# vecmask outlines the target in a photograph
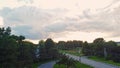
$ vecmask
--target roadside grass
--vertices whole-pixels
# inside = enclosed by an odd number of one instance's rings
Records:
[[[120,66],[120,63],[115,62],[111,60],[107,60],[104,58],[95,56],[91,56],[87,58],[90,58],[88,59],[94,60],[100,62],[102,62],[110,64],[117,66]],[[82,53],[78,53],[77,50],[60,50],[61,53],[66,53],[78,56],[82,56],[83,54]]]
[[[94,68],[90,66],[85,64],[79,63],[81,62],[76,61],[75,66],[75,68]],[[67,65],[63,64],[56,64],[55,63],[54,68],[67,68]],[[71,66],[71,68],[72,68],[72,67]]]
[[[60,59],[54,66],[54,68],[92,68],[94,67],[81,63],[80,62],[68,57],[69,56],[64,55],[63,56],[62,55]],[[72,51],[72,55],[74,52],[75,51]],[[66,51],[61,51],[64,52]],[[70,53],[71,55],[71,50]],[[67,52],[68,54],[68,51]],[[76,53],[76,55],[77,55],[77,54]]]
[[[32,68],[36,68],[40,65],[44,63],[42,62],[37,62],[39,63],[34,63],[32,66]]]
[[[107,60],[104,58],[95,56],[91,56],[87,58],[97,61],[106,63],[118,66],[120,66],[120,63],[115,62],[111,60]]]
[[[79,62],[76,63],[76,68],[93,68],[93,67]]]

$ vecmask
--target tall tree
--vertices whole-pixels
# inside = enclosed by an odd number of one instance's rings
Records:
[[[17,59],[16,61],[17,57],[17,53],[18,54],[17,50],[18,48],[16,40],[14,38],[10,37],[11,29],[10,28],[4,29],[5,28],[0,28],[0,59],[1,57],[0,62],[0,67],[4,68],[8,68],[8,67],[11,68],[15,68],[16,63]],[[7,67],[6,67],[6,66],[7,66]]]
[[[104,56],[104,49],[106,45],[106,43],[104,39],[102,38],[98,38],[93,41],[94,47],[95,52],[94,50],[95,54],[95,55],[100,56]]]
[[[45,41],[45,45],[47,56],[47,57],[53,59],[57,57],[58,52],[56,48],[55,49],[55,44],[53,40],[49,38]]]
[[[45,42],[43,40],[39,41],[39,47],[38,45],[39,49],[38,55],[40,60],[43,60],[47,58],[47,55],[45,46]]]

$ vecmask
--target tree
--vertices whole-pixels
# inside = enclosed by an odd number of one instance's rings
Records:
[[[0,67],[5,68],[6,68],[6,66],[10,68],[15,68],[15,66],[17,61],[17,57],[18,51],[17,53],[18,46],[16,45],[18,45],[15,39],[10,36],[11,31],[10,28],[4,29],[5,28],[0,28]]]
[[[57,49],[55,48],[55,44],[53,40],[49,38],[45,41],[45,47],[47,55],[47,58],[52,59],[56,58],[58,53]]]
[[[65,50],[66,49],[65,44],[67,42],[61,41],[60,40],[57,44],[57,48],[60,49]]]
[[[34,61],[35,55],[34,57],[35,53],[34,55],[35,51],[34,44],[30,42],[26,41],[23,41],[22,44],[23,46],[21,48],[19,58],[20,65],[18,66],[21,68],[26,67],[27,68],[31,68],[31,66]]]
[[[39,42],[38,46],[39,50],[38,55],[40,60],[43,60],[47,58],[47,55],[45,46],[45,42],[42,40],[40,41]]]
[[[94,40],[93,43],[102,43],[106,41],[102,38],[98,38]]]
[[[82,49],[82,53],[85,55],[90,55],[91,53],[90,54],[91,51],[90,46],[86,40],[83,44]]]
[[[4,27],[2,28],[0,28],[0,38],[4,38],[3,37],[5,31]]]
[[[97,56],[104,56],[104,49],[106,45],[105,40],[102,38],[98,38],[93,41],[94,47],[94,52],[96,53],[93,53]]]
[[[120,46],[117,46],[111,49],[111,57],[110,55],[111,58],[110,59],[116,62],[120,62]]]
[[[26,41],[22,41],[26,38],[23,36],[21,36],[11,35],[11,29],[9,26],[8,28],[4,29],[6,28],[0,28],[0,68],[31,68],[31,66],[34,60],[35,54],[35,48],[33,43]]]
[[[9,36],[11,33],[11,28],[9,27],[7,27],[4,33],[5,33],[6,36]]]
[[[114,58],[116,57],[113,57],[113,52],[115,54],[117,52],[111,51],[115,49],[116,49],[117,45],[117,43],[113,41],[109,41],[105,43],[107,44],[106,45],[105,48],[106,46],[107,58],[105,59],[110,59],[110,60]]]
[[[45,41],[45,45],[46,49],[50,49],[54,47],[55,45],[54,41],[50,38],[49,38]]]

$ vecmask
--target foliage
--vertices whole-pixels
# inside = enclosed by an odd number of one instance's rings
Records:
[[[108,60],[112,60],[116,62],[120,62],[120,47],[118,46],[117,45],[114,41],[112,41],[104,42],[106,41],[102,38],[98,38],[94,40],[93,43],[89,43],[89,45],[87,42],[83,43],[82,50],[83,54],[89,56],[96,56],[103,57]]]
[[[97,61],[103,62],[114,65],[119,66],[120,66],[120,63],[115,62],[111,60],[107,60],[104,58],[95,56],[91,56],[87,58]]]
[[[76,49],[74,48],[82,47],[83,42],[82,41],[78,41],[74,40],[73,41],[69,41],[65,42],[66,41],[60,41],[57,43],[57,47],[58,49],[67,50]]]
[[[26,38],[23,36],[21,36],[11,35],[11,28],[9,27],[7,28],[0,28],[0,68],[22,68],[26,67],[27,68],[31,68],[31,64],[33,63],[34,59],[34,49],[35,51],[34,45],[33,43],[25,41],[22,41]]]
[[[88,65],[86,65],[74,60],[73,59],[68,57],[64,55],[60,58],[62,59],[54,65],[54,68],[94,68]]]
[[[40,53],[39,58],[40,60],[49,59],[56,59],[59,55],[57,48],[55,46],[55,42],[51,39],[49,38],[45,41],[41,40],[39,43],[39,52],[40,50],[39,55]]]
[[[74,50],[60,50],[59,52],[63,54],[66,53],[78,56],[79,56],[83,55],[77,51],[79,50],[76,49]]]
[[[55,64],[62,64],[66,65],[67,68],[71,68],[69,67],[75,68],[75,61],[71,58],[68,57],[64,55],[62,56],[61,57],[60,61]]]

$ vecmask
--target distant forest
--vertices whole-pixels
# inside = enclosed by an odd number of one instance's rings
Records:
[[[81,48],[82,50],[83,55],[88,56],[97,56],[106,58],[108,60],[113,60],[115,62],[120,62],[120,46],[118,46],[116,42],[112,41],[110,41],[106,42],[103,38],[99,38],[95,39],[92,43],[88,43],[87,41],[79,41],[75,40],[71,41],[64,42],[66,41],[59,41],[58,43],[54,42],[51,38],[48,38],[46,41],[40,40],[38,44],[33,44],[33,43],[29,41],[25,41],[25,37],[21,35],[20,36],[16,35],[12,35],[11,33],[11,29],[10,27],[4,28],[5,27],[1,28],[0,29],[0,68],[32,68],[32,64],[35,63],[43,61],[49,59],[56,59],[60,57],[62,55],[59,52],[59,50],[70,50],[78,48]]]

